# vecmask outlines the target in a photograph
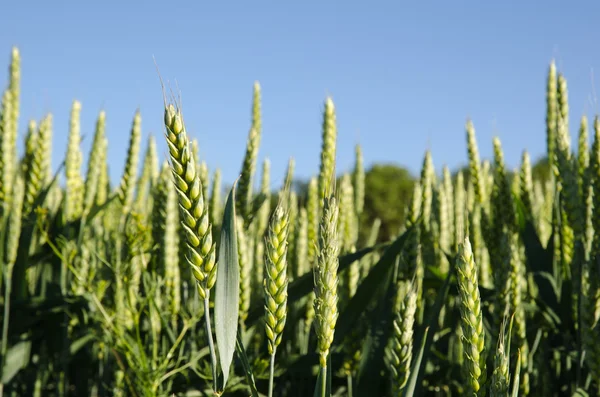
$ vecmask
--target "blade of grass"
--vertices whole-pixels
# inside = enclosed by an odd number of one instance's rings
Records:
[[[429,327],[426,327],[421,342],[420,346],[419,351],[413,363],[410,375],[406,387],[404,391],[403,397],[410,397],[414,396],[418,380],[420,380],[419,373],[425,350],[427,338],[429,334]]]
[[[411,372],[409,378],[404,394],[405,397],[419,396],[422,385],[421,368],[423,362],[427,363],[428,357],[431,351],[431,346],[433,338],[439,325],[438,319],[440,312],[444,306],[450,288],[452,276],[453,275],[456,262],[454,258],[447,256],[450,263],[450,267],[443,285],[439,291],[433,306],[426,321],[423,325],[423,331],[414,335],[417,335],[414,346],[420,346],[419,359],[414,362],[411,368]]]
[[[215,317],[215,331],[220,363],[223,375],[223,391],[226,386],[236,344],[239,316],[239,269],[236,228],[235,199],[236,180],[227,199],[223,217],[220,241],[216,284],[214,313]]]
[[[511,396],[512,397],[518,397],[519,391],[520,375],[521,365],[516,364],[513,386]],[[517,355],[516,363],[520,363],[520,360],[521,352],[519,348]]]
[[[251,394],[251,397],[259,397],[258,391],[256,387],[253,373],[252,368],[249,361],[245,351],[243,343],[240,332],[238,330],[236,341],[236,349],[237,355],[241,362],[244,369],[244,371]]]

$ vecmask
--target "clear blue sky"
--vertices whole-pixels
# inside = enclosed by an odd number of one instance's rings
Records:
[[[19,46],[22,54],[22,132],[28,119],[39,119],[47,112],[54,113],[54,164],[64,157],[70,108],[73,98],[82,101],[82,132],[87,135],[83,147],[86,161],[97,113],[106,109],[111,177],[118,181],[126,153],[129,131],[135,108],[140,107],[143,119],[144,151],[149,133],[156,136],[162,161],[166,153],[162,121],[162,97],[153,55],[164,79],[178,83],[189,133],[199,140],[201,157],[207,161],[211,172],[220,166],[225,182],[231,182],[239,172],[249,127],[252,84],[256,79],[262,84],[263,130],[259,162],[266,156],[271,159],[273,187],[280,186],[289,156],[295,156],[297,177],[305,178],[318,172],[321,131],[321,112],[325,95],[331,94],[336,105],[338,124],[338,171],[352,167],[355,143],[361,142],[367,166],[375,162],[394,162],[418,173],[425,149],[431,148],[436,169],[447,163],[453,169],[466,163],[464,123],[468,116],[474,120],[482,157],[491,156],[493,135],[501,137],[509,167],[517,166],[524,147],[536,158],[544,153],[545,81],[548,64],[553,57],[568,79],[573,134],[582,114],[592,115],[599,110],[594,97],[600,81],[600,3],[591,1],[419,2],[382,1],[290,2],[111,1],[97,2],[65,1],[12,1],[2,5],[0,17],[0,63],[8,66],[11,45]],[[0,86],[6,85],[7,73],[1,73]]]

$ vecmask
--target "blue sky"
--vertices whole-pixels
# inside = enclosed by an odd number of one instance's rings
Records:
[[[361,142],[367,167],[376,162],[394,162],[418,173],[425,149],[431,148],[436,169],[447,163],[453,169],[466,163],[465,119],[473,118],[482,156],[487,157],[492,154],[492,136],[500,136],[510,168],[518,166],[522,150],[526,148],[535,159],[544,153],[545,81],[548,64],[553,57],[568,79],[573,134],[583,113],[591,117],[600,109],[594,98],[600,87],[599,2],[477,2],[473,1],[431,2],[370,1],[290,2],[111,1],[89,2],[64,0],[59,2],[13,1],[3,5],[0,17],[0,63],[8,66],[11,45],[19,46],[22,56],[22,133],[29,118],[39,119],[47,112],[54,113],[54,165],[63,158],[66,147],[69,111],[73,98],[82,101],[82,132],[87,136],[82,146],[86,161],[96,117],[101,108],[106,110],[111,178],[116,182],[122,171],[131,123],[136,107],[142,109],[144,148],[149,134],[155,135],[162,161],[167,152],[163,137],[161,89],[153,58],[157,61],[163,79],[179,85],[188,132],[199,141],[201,158],[206,160],[211,172],[219,166],[227,183],[235,179],[242,162],[249,125],[253,81],[258,80],[262,85],[263,131],[259,161],[267,157],[271,160],[273,187],[281,186],[289,156],[295,157],[297,176],[304,179],[318,172],[323,100],[330,93],[336,105],[338,125],[337,170],[348,170],[354,162],[354,144]],[[6,85],[7,73],[1,73],[0,86]]]

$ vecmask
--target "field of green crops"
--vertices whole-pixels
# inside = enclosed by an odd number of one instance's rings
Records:
[[[505,164],[500,138],[493,138],[493,159],[480,159],[473,120],[465,123],[468,169],[436,175],[433,154],[424,150],[422,169],[408,202],[396,201],[406,211],[403,225],[391,239],[380,239],[381,219],[365,215],[366,190],[362,148],[357,144],[353,170],[336,169],[336,108],[330,97],[322,105],[322,141],[318,174],[311,178],[305,191],[296,189],[293,157],[285,170],[271,170],[268,159],[257,165],[262,130],[260,85],[255,82],[247,140],[231,146],[231,153],[239,153],[240,175],[232,187],[223,188],[219,169],[212,171],[198,153],[198,142],[186,129],[180,102],[164,94],[164,133],[142,143],[141,113],[133,111],[127,157],[117,185],[108,177],[107,154],[111,147],[106,137],[104,112],[98,114],[89,154],[81,151],[80,102],[73,100],[67,148],[53,148],[53,115],[29,121],[20,116],[20,53],[13,48],[0,108],[0,372],[0,397],[44,396],[270,396],[600,396],[600,193],[600,130],[600,119],[570,121],[566,78],[550,63],[547,74],[546,104],[546,141],[549,172],[535,177],[528,152],[522,151],[520,170],[512,173]],[[276,192],[270,190],[272,174],[285,177]],[[158,157],[156,138],[168,147],[167,158]],[[52,152],[66,153],[61,164],[52,164]]]

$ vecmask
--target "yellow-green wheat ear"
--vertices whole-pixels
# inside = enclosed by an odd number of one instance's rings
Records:
[[[236,226],[237,240],[238,258],[240,271],[239,276],[240,285],[239,290],[240,297],[239,302],[239,312],[240,322],[243,327],[247,318],[252,294],[252,265],[250,253],[248,245],[248,241],[251,236],[247,236],[246,232],[243,226],[243,220],[241,216],[236,215]]]
[[[355,251],[358,237],[358,229],[356,215],[354,208],[353,200],[354,194],[350,174],[347,173],[342,176],[340,183],[339,206],[338,228],[340,237],[340,253],[343,255]],[[343,286],[339,289],[341,305],[346,305],[357,289],[359,277],[359,270],[357,262],[353,262],[350,266],[344,273],[341,280]]]
[[[26,175],[30,167],[31,160],[36,145],[37,135],[37,124],[35,120],[29,120],[27,131],[25,137],[25,150],[20,160],[19,167],[18,166],[19,171]]]
[[[102,161],[103,153],[106,149],[107,141],[105,135],[105,120],[106,116],[104,111],[101,111],[98,117],[92,147],[90,151],[84,188],[83,211],[87,215],[92,208],[98,191],[99,181],[101,173]]]
[[[317,255],[317,242],[319,227],[319,209],[318,186],[317,178],[311,177],[308,186],[306,210],[307,214],[307,266],[309,269],[313,267],[315,263]],[[305,324],[305,333],[309,334],[315,316],[314,305],[315,292],[311,291],[307,297]]]
[[[12,155],[11,140],[11,122],[10,118],[12,113],[12,94],[10,90],[3,91],[4,92],[0,106],[0,198],[3,208],[3,213],[7,211],[11,196],[12,175],[15,171]]]
[[[475,201],[478,203],[483,203],[486,198],[486,187],[481,169],[481,165],[474,126],[471,120],[468,120],[466,124],[467,141],[469,164],[469,172],[470,182],[473,184],[475,196]]]
[[[122,212],[125,214],[131,210],[134,198],[135,190],[135,183],[137,175],[141,140],[141,114],[138,108],[135,114],[132,125],[126,161],[125,167],[123,172],[118,190],[118,196],[122,205]]]
[[[529,347],[527,339],[526,318],[526,313],[523,304],[523,293],[525,288],[522,286],[526,283],[525,276],[526,271],[524,261],[524,250],[520,242],[518,233],[513,232],[510,240],[511,253],[509,274],[511,279],[510,284],[510,290],[511,310],[514,314],[514,322],[516,329],[515,342],[521,352],[521,358],[519,364],[521,367],[521,378],[520,385],[521,395],[525,396],[529,394],[529,380],[528,365]]]
[[[497,229],[501,230],[501,226],[505,226],[512,230],[516,229],[516,223],[514,203],[512,198],[512,194],[505,167],[504,156],[499,138],[495,137],[493,140],[494,152],[494,179],[492,203],[494,220]]]
[[[459,245],[456,266],[459,292],[460,296],[460,310],[462,319],[463,347],[465,356],[464,367],[466,379],[467,395],[477,395],[485,381],[485,334],[478,281],[477,268],[474,259],[470,241],[468,237]]]
[[[265,279],[264,283],[265,297],[265,329],[268,341],[269,354],[273,354],[280,343],[287,316],[287,289],[288,285],[287,266],[287,253],[289,222],[289,217],[288,212],[280,202],[273,213],[265,239],[265,255],[264,259],[265,263],[264,268]]]
[[[437,237],[439,250],[437,250],[438,258],[438,262],[440,269],[443,273],[448,273],[449,265],[445,252],[449,252],[450,246],[450,221],[448,203],[445,186],[440,184],[435,187],[435,195],[434,195],[436,206],[435,204],[436,212],[435,217],[438,228]]]
[[[335,196],[323,199],[323,210],[320,223],[318,239],[317,256],[314,268],[315,300],[314,299],[315,327],[318,351],[321,369],[326,367],[330,348],[333,341],[335,328],[338,316],[338,277],[337,272],[339,265],[339,256],[340,246],[337,228],[338,223],[339,207]]]
[[[455,241],[455,215],[454,210],[456,205],[455,204],[454,185],[453,187],[452,176],[449,167],[446,165],[444,165],[443,170],[443,178],[442,180],[444,193],[446,198],[446,205],[448,221],[447,220],[448,234],[448,243],[453,249]]]
[[[533,210],[534,207],[533,192],[534,191],[530,157],[528,151],[523,151],[521,161],[521,165],[519,177],[520,179],[520,198],[526,213],[526,217],[532,218],[534,213]]]
[[[546,93],[546,131],[547,151],[547,155],[550,167],[554,166],[555,158],[556,134],[556,126],[558,113],[557,94],[557,82],[555,61],[551,61],[548,71]]]
[[[18,125],[20,109],[20,91],[21,69],[21,62],[20,53],[17,47],[12,47],[11,62],[9,70],[9,84],[8,89],[11,93],[11,104],[9,118],[10,141],[11,153],[10,155],[15,166],[16,166],[18,157],[17,143],[18,131]]]
[[[456,176],[456,184],[454,192],[456,206],[454,208],[455,236],[455,240],[454,249],[457,250],[459,244],[464,240],[465,234],[465,227],[467,219],[466,212],[467,206],[466,193],[464,181],[464,176],[461,170]]]
[[[271,210],[271,191],[270,186],[271,182],[270,178],[271,168],[271,163],[269,159],[265,158],[263,162],[262,170],[261,187],[261,194],[263,194],[265,199],[258,212],[257,225],[256,224],[258,238],[262,238],[267,229]]]
[[[435,172],[431,152],[427,150],[424,157],[421,172],[420,184],[421,188],[421,207],[420,211],[421,221],[419,227],[422,260],[429,265],[435,265],[437,261],[435,247],[436,239],[434,233],[432,218],[432,214],[434,174]]]
[[[557,80],[557,96],[556,98],[558,106],[558,117],[565,125],[566,130],[569,131],[569,116],[568,93],[567,83],[566,79],[562,73],[558,73]]]
[[[295,229],[295,263],[296,267],[294,269],[295,272],[294,277],[300,277],[310,270],[308,258],[308,216],[305,208],[300,208],[297,220],[297,225]]]
[[[9,73],[9,88],[12,94],[11,120],[15,138],[18,130],[18,123],[20,108],[20,91],[21,69],[21,59],[19,49],[13,46],[11,56],[11,61]]]
[[[580,236],[583,230],[584,220],[584,213],[580,201],[580,194],[576,168],[577,164],[574,160],[571,150],[571,139],[565,121],[559,117],[557,132],[556,151],[556,160],[555,169],[562,199],[563,199],[564,207],[568,220],[568,224],[573,230],[576,236]]]
[[[506,173],[503,154],[500,140],[495,136],[493,140],[494,156],[494,175],[491,196],[491,220],[487,213],[482,213],[482,220],[484,235],[490,256],[491,268],[495,270],[495,278],[500,279],[506,275],[505,261],[503,259],[503,252],[501,252],[501,242],[504,234],[516,229],[516,223],[514,203],[512,197],[512,193]],[[481,273],[488,268],[480,270],[480,277],[482,284],[487,285],[487,275]]]
[[[353,173],[354,197],[354,204],[356,213],[359,218],[363,212],[364,207],[365,193],[365,175],[363,155],[361,146],[358,143],[355,148],[355,165]]]
[[[221,204],[222,206],[221,197],[221,171],[218,167],[214,172],[212,182],[210,202],[210,221],[212,225],[217,225],[221,222],[220,220],[222,217]]]
[[[406,219],[407,226],[416,225],[418,219],[421,212],[422,190],[421,184],[420,180],[416,180],[413,186],[413,190],[410,205],[409,203]]]
[[[510,346],[507,346],[505,341],[506,335],[506,318],[505,318],[500,329],[500,332],[494,357],[494,367],[490,383],[489,397],[504,397],[508,395],[510,381],[509,366]],[[510,334],[509,336],[509,342],[510,340]]]
[[[411,202],[408,208],[408,212],[405,223],[407,228],[414,227],[413,232],[409,234],[403,251],[404,265],[404,269],[407,274],[415,274],[416,290],[421,292],[424,273],[424,268],[421,255],[421,230],[418,221],[421,209],[422,191],[420,181],[418,180],[414,183]],[[417,302],[420,304],[421,295],[418,291]]]
[[[101,206],[107,201],[111,188],[108,172],[107,152],[108,142],[106,138],[105,142],[99,155],[99,166],[98,185],[96,190],[95,199],[95,205]]]
[[[308,230],[307,234],[308,240],[308,255],[309,261],[312,265],[316,256],[316,244],[319,225],[319,209],[318,186],[316,177],[312,177],[309,181],[308,187],[306,211],[307,209]]]
[[[578,178],[579,192],[581,197],[583,197],[585,188],[586,180],[586,172],[588,168],[590,160],[590,154],[588,144],[588,118],[584,115],[581,119],[579,131],[578,142],[578,154],[577,158],[578,168]]]
[[[431,153],[428,149],[423,159],[420,182],[422,198],[421,199],[421,208],[420,213],[423,219],[422,224],[425,230],[429,230],[431,226],[433,191],[433,186],[434,168]]]
[[[406,385],[410,374],[410,369],[412,358],[412,351],[414,328],[415,317],[417,306],[417,294],[413,283],[406,281],[400,281],[397,286],[397,309],[393,324],[393,331],[391,339],[390,358],[388,365],[392,378],[392,387],[395,393],[400,393]]]
[[[358,228],[356,214],[353,201],[354,193],[350,174],[345,173],[341,178],[339,192],[340,192],[339,199],[340,210],[338,230],[340,231],[341,241],[341,253],[345,254],[355,250],[358,237]]]
[[[197,162],[198,173],[202,184],[203,194],[203,198],[204,196],[206,200],[209,200],[209,184],[210,182],[208,165],[207,165],[206,161],[202,160],[199,165]]]
[[[153,255],[155,270],[164,272],[165,287],[172,316],[176,316],[180,309],[181,301],[181,296],[180,269],[178,261],[180,244],[178,230],[179,216],[178,199],[173,182],[168,162],[164,161],[163,165],[156,184],[153,189],[154,205],[152,212],[152,232],[153,238],[156,243],[156,255]]]
[[[287,191],[291,191],[294,176],[295,168],[295,159],[291,156],[288,161],[288,163],[285,175],[283,186],[289,190]]]
[[[209,219],[209,209],[204,197],[201,183],[193,157],[191,153],[183,119],[180,110],[169,104],[165,109],[164,121],[166,128],[166,140],[168,144],[171,168],[176,190],[178,194],[181,217],[181,222],[187,242],[187,252],[186,259],[198,284],[198,291],[202,299],[208,299],[210,290],[216,281],[216,263],[215,244],[212,237],[212,229]]]
[[[325,101],[323,114],[322,137],[321,158],[319,176],[318,180],[319,208],[321,208],[324,199],[330,195],[333,191],[332,181],[335,176],[335,170],[336,148],[337,132],[335,108],[332,98],[328,97]]]
[[[137,181],[135,202],[133,207],[137,213],[138,212],[145,216],[148,209],[152,207],[152,201],[151,190],[156,182],[156,172],[155,167],[158,167],[157,163],[156,144],[153,136],[149,134],[148,141],[141,174]]]
[[[299,209],[298,202],[298,197],[296,192],[290,189],[284,189],[284,192],[288,191],[286,207],[288,209],[289,219],[289,229],[288,234],[290,237],[288,241],[288,277],[290,281],[294,280],[297,274],[296,248],[297,250],[295,235],[296,237],[296,229],[298,226]]]
[[[65,222],[71,222],[78,218],[81,214],[83,209],[83,194],[84,185],[83,178],[81,174],[82,158],[82,154],[80,146],[81,142],[80,123],[80,119],[81,105],[79,101],[74,101],[72,105],[68,145],[65,160],[65,167],[66,187],[64,205]]]
[[[34,166],[36,146],[38,145],[38,140],[39,136],[37,124],[34,120],[31,120],[28,126],[28,130],[25,143],[25,153],[22,160],[21,169],[23,173],[26,184],[32,183],[31,193],[29,189],[25,189],[23,208],[23,212],[27,215],[30,211],[40,186],[41,179],[39,179],[39,174],[34,174]]]
[[[237,189],[236,206],[236,212],[243,217],[245,229],[249,227],[252,205],[253,193],[252,189],[253,185],[253,181],[261,138],[262,131],[261,110],[261,94],[260,85],[256,81],[253,91],[252,118],[252,123],[247,139],[246,150]]]

